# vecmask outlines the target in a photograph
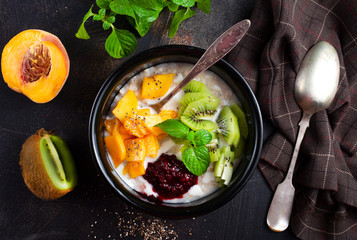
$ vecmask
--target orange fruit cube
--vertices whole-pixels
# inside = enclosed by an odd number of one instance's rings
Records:
[[[138,101],[134,91],[130,90],[128,90],[128,91],[118,102],[116,106],[113,110],[112,113],[122,122],[125,117],[132,114],[132,113],[136,111],[138,105]]]
[[[119,166],[125,158],[126,156],[126,148],[124,144],[124,141],[119,133],[120,132],[113,132],[115,133],[104,138],[105,144],[108,151],[113,161],[115,168]]]
[[[152,134],[149,134],[144,138],[145,140],[146,151],[146,155],[153,158],[156,158],[158,153],[159,148],[159,144],[158,140],[156,136]]]
[[[123,175],[129,173],[129,177],[131,178],[135,178],[137,177],[145,174],[144,162],[142,161],[129,161],[131,162],[127,162],[127,163],[124,167],[123,171]]]
[[[146,153],[145,140],[142,138],[137,138],[133,139],[130,139],[124,140],[124,142],[126,150],[126,155],[125,160],[128,161],[144,161],[145,157],[146,157]]]
[[[155,75],[151,77],[145,77],[143,78],[142,91],[142,98],[147,99],[156,99],[165,95],[169,89],[174,78],[175,74],[162,74],[160,75]]]

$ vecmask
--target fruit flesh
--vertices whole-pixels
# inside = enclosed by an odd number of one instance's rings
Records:
[[[1,63],[2,72],[4,80],[10,88],[17,92],[22,93],[36,103],[44,103],[52,100],[59,93],[66,81],[69,73],[70,63],[68,55],[61,41],[54,35],[45,31],[33,29],[35,30],[27,30],[20,33],[11,39],[5,46],[2,54]],[[24,75],[27,72],[23,69],[25,66],[24,62],[28,58],[29,52],[33,52],[33,49],[40,44],[49,51],[50,59],[50,68],[48,73],[42,75],[38,80],[30,82],[27,81]],[[29,71],[38,71],[35,68]]]
[[[40,198],[50,200],[59,198],[72,190],[77,185],[77,174],[73,159],[66,144],[58,137],[51,134],[42,129],[28,138],[23,145],[20,155],[20,164],[24,180],[29,189],[37,196]]]

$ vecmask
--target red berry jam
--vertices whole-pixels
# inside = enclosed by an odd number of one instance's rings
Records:
[[[178,198],[182,197],[192,186],[197,184],[198,177],[189,172],[185,166],[182,161],[177,160],[176,156],[172,155],[162,154],[155,162],[149,163],[144,176],[143,177],[153,186],[153,190],[159,194],[159,200]]]

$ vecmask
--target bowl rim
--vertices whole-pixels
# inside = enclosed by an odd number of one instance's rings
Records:
[[[222,58],[218,63],[222,64],[242,79],[241,83],[244,87],[250,97],[249,102],[253,105],[252,108],[257,121],[252,122],[256,133],[254,137],[254,146],[247,169],[241,177],[239,183],[230,187],[229,191],[224,191],[215,198],[209,200],[200,205],[179,207],[171,207],[152,203],[142,200],[131,194],[127,195],[125,189],[120,189],[101,159],[101,155],[98,145],[98,138],[96,132],[96,128],[100,119],[99,113],[106,101],[103,102],[103,98],[108,98],[106,94],[113,82],[120,82],[117,78],[121,73],[126,71],[134,65],[135,66],[139,59],[150,61],[159,52],[170,52],[182,50],[187,50],[193,53],[202,55],[205,50],[197,47],[184,45],[164,45],[152,48],[137,53],[118,66],[107,78],[100,88],[93,103],[89,118],[89,122],[88,131],[90,150],[96,166],[110,185],[123,199],[146,212],[163,217],[178,218],[201,215],[212,211],[224,205],[232,199],[246,184],[254,172],[259,161],[263,143],[263,120],[258,102],[251,88],[239,71]],[[177,53],[172,55],[181,55]]]

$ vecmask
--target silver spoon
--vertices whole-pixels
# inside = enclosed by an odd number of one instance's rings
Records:
[[[303,111],[303,115],[299,125],[300,126],[293,154],[287,175],[284,181],[278,185],[269,209],[267,217],[267,225],[273,230],[278,232],[283,231],[287,228],[289,224],[295,191],[292,181],[293,173],[300,146],[310,121],[311,116],[315,113],[328,107],[335,96],[338,86],[340,67],[338,55],[334,47],[329,43],[322,41],[313,46],[308,52],[304,58],[297,74],[295,85],[294,94],[297,102]]]
[[[156,112],[160,112],[163,106],[196,76],[210,67],[221,59],[234,48],[243,37],[249,28],[251,23],[250,20],[246,19],[237,23],[226,31],[218,38],[213,42],[190,71],[180,83],[164,98],[160,101],[154,104],[150,105]]]

